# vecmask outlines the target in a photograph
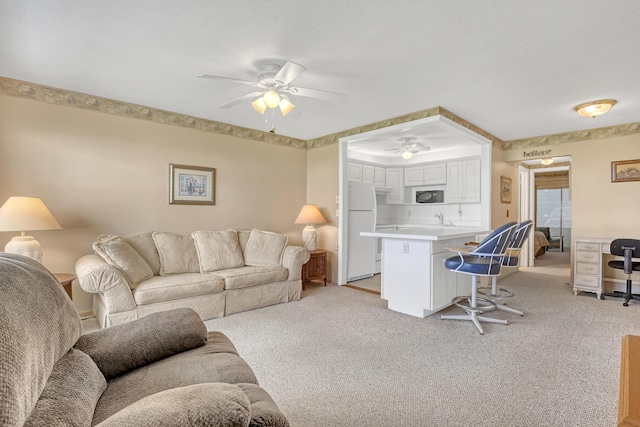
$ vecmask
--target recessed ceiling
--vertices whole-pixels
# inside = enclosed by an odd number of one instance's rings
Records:
[[[264,131],[275,125],[277,134],[303,139],[312,139],[429,108],[440,106],[503,140],[508,140],[636,122],[640,120],[640,55],[636,55],[640,31],[640,3],[636,0],[601,1],[593,0],[471,2],[431,0],[395,2],[372,0],[297,2],[281,0],[238,2],[180,2],[141,0],[127,2],[108,0],[62,0],[50,1],[24,0],[5,2],[0,7],[0,76],[137,104]],[[308,69],[294,81],[298,86],[348,94],[347,102],[336,103],[301,97],[294,99],[300,117],[276,117],[270,124],[247,103],[221,110],[217,106],[247,92],[244,85],[196,78],[201,73],[255,81],[263,64],[293,61]],[[592,119],[579,117],[572,109],[577,104],[606,97],[619,101],[608,114]]]

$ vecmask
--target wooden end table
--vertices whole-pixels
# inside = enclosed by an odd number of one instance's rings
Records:
[[[66,292],[70,299],[72,299],[72,283],[76,278],[76,276],[72,274],[62,273],[54,273],[54,275]]]
[[[316,279],[323,279],[325,287],[326,285],[326,260],[327,250],[318,250],[310,252],[310,260],[302,266],[302,289],[305,290],[305,282]]]

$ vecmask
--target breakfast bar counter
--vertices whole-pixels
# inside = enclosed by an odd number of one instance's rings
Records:
[[[452,272],[445,268],[444,260],[458,253],[446,250],[444,246],[463,247],[467,242],[480,240],[479,237],[491,231],[480,227],[470,227],[434,226],[432,227],[398,227],[369,232],[360,232],[362,236],[382,238],[381,275],[381,297],[387,301],[390,310],[418,317],[426,317],[449,306],[455,296],[470,294],[471,280],[469,276]]]

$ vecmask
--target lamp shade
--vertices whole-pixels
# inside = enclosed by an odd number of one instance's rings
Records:
[[[303,244],[306,249],[311,252],[315,251],[317,248],[317,233],[312,223],[326,223],[326,221],[315,204],[308,204],[303,206],[295,222],[297,224],[307,224],[302,233]]]
[[[34,197],[21,197],[15,196],[9,198],[0,209],[0,231],[20,231],[21,235],[12,238],[5,247],[5,252],[17,254],[29,257],[42,263],[42,249],[40,243],[31,236],[26,236],[26,231],[31,230],[60,230],[61,226],[59,224],[44,204],[40,198]]]
[[[36,197],[29,197],[13,196],[8,199],[0,209],[0,231],[18,231],[55,230],[60,230],[61,226],[56,220],[40,198]]]
[[[297,224],[327,223],[325,219],[315,204],[308,204],[304,205],[295,221],[296,225]]]

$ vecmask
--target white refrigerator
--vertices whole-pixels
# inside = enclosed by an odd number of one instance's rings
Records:
[[[359,234],[363,231],[375,231],[376,221],[376,199],[375,190],[373,184],[364,182],[350,181],[348,185],[348,223],[347,282],[373,276],[375,272],[376,256],[376,241],[374,237],[364,237]]]

